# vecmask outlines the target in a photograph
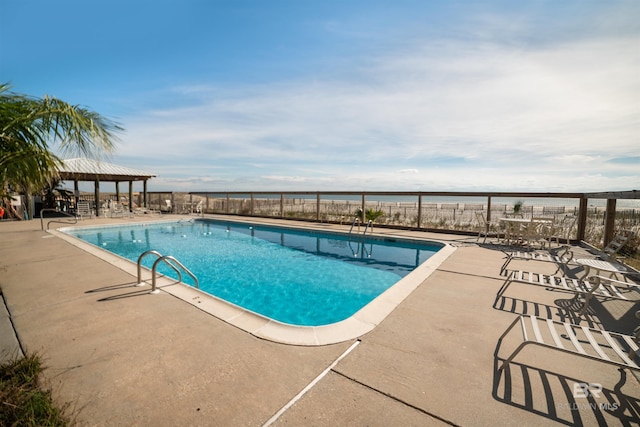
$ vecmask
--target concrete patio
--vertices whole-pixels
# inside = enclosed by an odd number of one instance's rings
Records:
[[[318,347],[292,346],[263,340],[222,321],[169,294],[151,295],[134,287],[136,277],[40,229],[40,221],[0,222],[0,287],[8,312],[0,312],[0,347],[6,358],[22,349],[42,354],[48,367],[46,374],[58,402],[71,404],[78,412],[78,425],[129,425],[260,426],[271,420],[276,425],[628,425],[640,423],[640,382],[633,374],[610,365],[533,346],[526,348],[505,371],[497,372],[498,362],[509,354],[522,339],[516,331],[508,337],[496,358],[497,340],[518,314],[532,314],[564,321],[580,321],[575,313],[566,307],[572,295],[514,283],[498,302],[495,295],[505,279],[499,275],[506,247],[491,244],[477,245],[475,237],[376,228],[374,233],[441,240],[456,246],[457,250],[375,329],[356,340]],[[583,324],[630,335],[638,322],[634,315],[640,304],[619,301],[593,302]],[[601,384],[603,393],[583,398],[574,396],[575,383]],[[78,225],[151,220],[144,216],[131,219],[97,219],[81,221]],[[295,226],[317,227],[348,230],[345,226],[294,222]],[[555,265],[536,262],[535,271],[555,271]],[[294,401],[290,401],[329,367],[329,371]],[[356,346],[337,363],[333,363],[357,342]],[[253,218],[252,222],[287,223]],[[510,265],[534,268],[533,262]]]

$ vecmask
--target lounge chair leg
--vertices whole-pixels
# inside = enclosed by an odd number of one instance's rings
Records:
[[[512,282],[510,275],[505,281],[499,290],[496,297],[496,301],[502,296]]]
[[[507,259],[506,260],[501,267],[500,271],[500,275],[502,275],[506,269],[507,267],[510,263],[513,257],[511,256],[513,255],[507,255]]]

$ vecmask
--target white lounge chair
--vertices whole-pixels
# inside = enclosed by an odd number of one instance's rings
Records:
[[[640,335],[640,328],[637,328],[634,336],[621,334],[532,316],[520,316],[516,318],[498,340],[495,354],[497,358],[503,340],[507,335],[518,323],[522,327],[523,341],[504,361],[497,370],[501,371],[527,344],[532,344],[577,355],[615,365],[620,367],[640,370],[640,353],[639,349]]]
[[[616,256],[621,249],[622,249],[629,239],[630,239],[634,236],[634,232],[630,230],[621,230],[613,236],[614,237],[607,245],[603,250],[603,254],[602,258],[607,261],[617,261],[618,259]]]
[[[570,247],[571,246],[564,246],[556,255],[548,252],[518,251],[507,253],[507,258],[501,267],[500,272],[501,276],[506,271],[509,264],[514,260],[532,261],[549,262],[554,263],[558,266],[557,270],[552,274],[557,274],[561,269],[564,275],[567,271],[568,264],[572,262],[574,254]]]
[[[144,207],[139,207],[135,205],[134,206],[134,212],[133,210],[134,215],[160,215],[161,213],[160,211]]]
[[[622,258],[617,256],[618,252],[625,246],[626,242],[634,236],[634,232],[630,230],[622,230],[616,234],[609,244],[604,248],[601,257],[594,259],[586,259],[582,258],[574,260],[576,264],[584,268],[583,278],[591,274],[591,269],[595,270],[595,275],[599,275],[604,271],[610,273],[612,277],[618,278],[617,274],[627,275],[628,274],[637,274],[637,272],[627,267],[621,262]]]
[[[540,252],[518,251],[507,253],[507,258],[503,264],[500,271],[501,276],[505,271],[512,260],[538,261],[551,262],[556,263],[559,267],[555,274],[561,269],[565,275],[569,265],[585,267],[583,266],[590,264],[583,259],[573,259],[574,255],[569,246],[565,246],[556,256],[548,252]],[[628,273],[629,271],[626,267],[616,261],[615,255],[634,234],[631,230],[623,230],[615,236],[611,242],[603,250],[602,262],[608,263],[611,267],[605,271],[614,271],[622,273]],[[586,278],[589,274],[587,269],[582,278]],[[600,272],[596,267],[596,276]]]
[[[588,308],[591,298],[595,296],[605,299],[613,299],[627,301],[632,301],[637,300],[640,295],[637,291],[640,289],[635,283],[624,282],[599,276],[592,276],[585,280],[516,270],[510,273],[497,294],[496,301],[502,296],[510,285],[515,282],[529,285],[533,285],[574,294],[576,298],[581,297],[585,299],[582,309],[579,314],[584,315]]]

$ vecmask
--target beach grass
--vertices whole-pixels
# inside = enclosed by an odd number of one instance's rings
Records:
[[[0,425],[7,426],[68,426],[72,424],[68,406],[59,407],[54,403],[51,390],[44,387],[41,375],[45,368],[41,357],[37,354],[32,354],[12,359],[0,365]]]

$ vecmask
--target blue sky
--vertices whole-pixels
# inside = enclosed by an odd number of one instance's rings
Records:
[[[345,1],[91,0],[0,0],[4,16],[0,25],[0,82],[9,82],[16,92],[37,96],[51,95],[92,109],[119,122],[125,129],[110,162],[158,174],[149,184],[149,190],[199,191],[291,190],[416,191],[497,190],[520,191],[587,191],[640,189],[640,2],[634,0],[464,1],[363,0]]]

